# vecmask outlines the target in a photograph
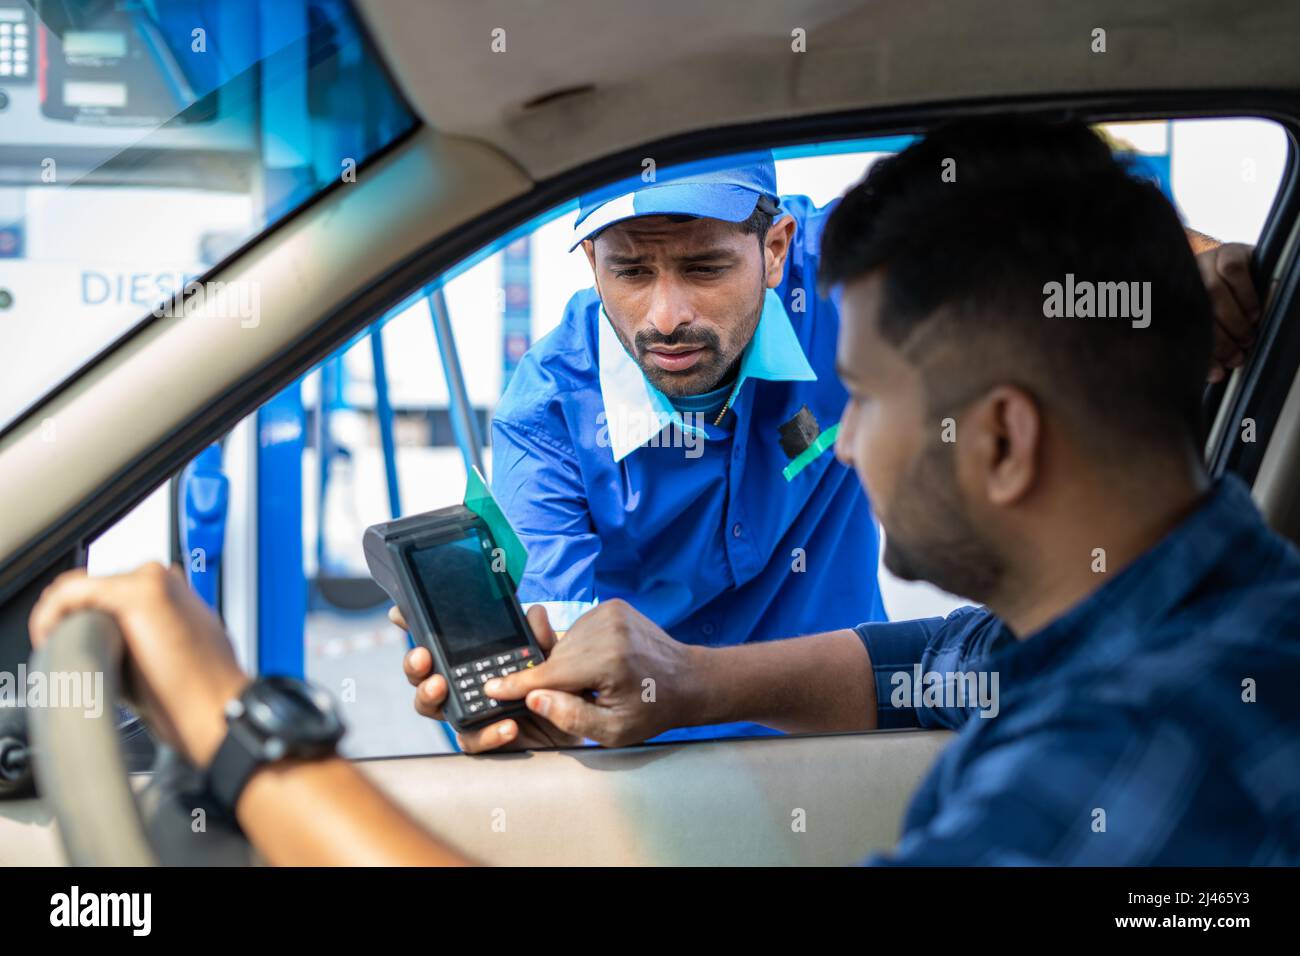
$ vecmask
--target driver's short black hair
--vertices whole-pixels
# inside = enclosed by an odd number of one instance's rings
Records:
[[[957,406],[999,382],[1013,382],[1033,391],[1039,401],[1069,416],[1102,445],[1199,441],[1202,433],[1201,402],[1212,349],[1211,306],[1177,213],[1155,183],[1136,175],[1097,134],[1081,123],[1048,123],[1022,119],[960,121],[937,129],[895,156],[880,160],[842,200],[824,228],[819,282],[824,290],[882,270],[884,298],[877,331],[921,369],[932,411]],[[1095,283],[1150,282],[1149,327],[1137,328],[1124,318],[1048,317],[1045,305],[1048,283],[1065,283],[1068,275]]]

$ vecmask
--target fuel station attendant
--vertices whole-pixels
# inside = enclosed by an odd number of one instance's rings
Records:
[[[560,325],[526,354],[499,404],[493,423],[493,492],[528,550],[528,565],[519,589],[520,602],[545,606],[552,626],[561,632],[599,601],[620,597],[686,642],[717,646],[769,640],[886,619],[875,575],[879,542],[867,498],[853,475],[829,453],[846,394],[833,369],[839,321],[835,305],[816,291],[821,229],[833,205],[818,210],[805,196],[778,197],[772,154],[763,152],[744,165],[716,170],[693,164],[650,184],[582,200],[572,247],[584,246],[596,285],[572,296]],[[670,738],[720,735],[718,726],[672,732]],[[757,724],[736,724],[721,733],[773,733]],[[862,587],[843,586],[848,569]]]

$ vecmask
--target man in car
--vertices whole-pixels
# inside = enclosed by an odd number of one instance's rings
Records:
[[[676,641],[624,601],[602,602],[556,641],[539,607],[529,617],[549,653],[546,663],[485,686],[500,699],[520,699],[555,731],[618,745],[646,739],[670,727],[744,719],[792,731],[842,731],[906,725],[958,730],[912,801],[898,848],[875,863],[1043,863],[1159,865],[1299,862],[1300,703],[1291,691],[1300,679],[1300,552],[1266,527],[1243,484],[1233,476],[1211,482],[1202,463],[1201,397],[1212,348],[1212,305],[1173,209],[1152,185],[1132,179],[1086,127],[984,122],[941,129],[877,168],[845,198],[827,227],[822,281],[843,290],[838,366],[850,393],[835,451],[867,485],[886,536],[885,564],[904,578],[924,579],[984,602],[939,620],[869,624],[798,639],[715,649]],[[206,765],[225,733],[221,708],[245,684],[218,623],[177,577],[156,568],[117,578],[61,577],[34,608],[30,631],[38,644],[73,609],[101,607],[121,622],[149,712],[198,764]],[[330,757],[259,767],[235,805],[247,833],[272,862],[446,862],[456,855],[410,822],[344,761]],[[1083,283],[1134,283],[1122,310],[1083,310]],[[1049,303],[1066,281],[1079,293],[1068,318]],[[939,177],[946,158],[957,161],[957,183]],[[640,694],[647,677],[660,689],[652,703]]]
[[[769,152],[742,166],[661,171],[655,183],[617,186],[582,201],[574,236],[591,265],[594,286],[574,295],[558,328],[529,351],[497,408],[493,426],[493,491],[530,553],[518,592],[521,602],[545,607],[551,626],[561,633],[599,600],[623,599],[684,643],[715,646],[762,641],[887,619],[876,580],[878,536],[860,485],[829,453],[846,394],[834,370],[839,310],[817,285],[822,232],[835,203],[818,210],[805,196],[777,196],[775,165]],[[1250,333],[1252,319],[1230,293],[1221,295],[1224,363],[1240,362],[1239,337]],[[661,739],[773,732],[751,723],[671,730]],[[1247,247],[1234,245],[1203,259],[1216,288],[1226,289],[1214,265],[1247,262]],[[420,711],[436,717],[446,696],[439,677],[416,700]],[[507,721],[487,733],[487,740],[514,742],[515,722]],[[408,661],[408,672],[427,677],[432,663],[421,650]],[[846,567],[860,572],[856,589],[841,586]],[[1194,233],[1198,250],[1214,242]],[[540,736],[522,743],[552,743]]]

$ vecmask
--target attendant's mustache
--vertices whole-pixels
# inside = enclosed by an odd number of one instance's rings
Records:
[[[677,348],[688,346],[711,349],[715,351],[720,351],[720,339],[716,333],[708,329],[683,327],[675,330],[672,334],[665,336],[652,329],[642,330],[636,334],[634,341],[638,354],[643,355],[652,348]]]

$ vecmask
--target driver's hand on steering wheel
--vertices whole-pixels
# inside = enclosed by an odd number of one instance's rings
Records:
[[[457,735],[458,744],[465,753],[476,753],[493,750],[515,750],[573,746],[579,745],[583,738],[563,732],[548,721],[533,713],[517,718],[509,718]],[[415,708],[421,715],[437,720],[445,720],[442,709],[447,697],[448,687],[444,678],[434,672],[432,656],[426,648],[416,647],[405,654],[403,668],[408,680],[415,688]],[[549,656],[558,639],[550,624],[544,607],[535,605],[527,611],[528,621],[541,650]],[[399,609],[393,606],[388,614],[390,620],[403,631],[409,630]]]
[[[168,569],[154,562],[127,574],[91,578],[81,568],[61,574],[45,589],[29,616],[29,631],[34,648],[42,645],[63,618],[80,610],[95,609],[115,617],[124,638],[132,701],[161,739],[177,748],[198,767],[207,766],[226,733],[225,704],[240,693],[248,679],[241,671],[221,622],[189,586],[179,568]]]

